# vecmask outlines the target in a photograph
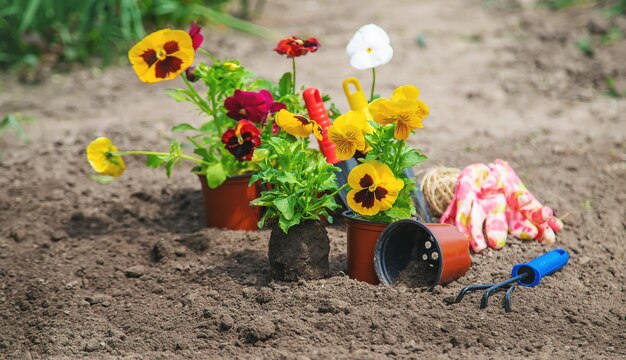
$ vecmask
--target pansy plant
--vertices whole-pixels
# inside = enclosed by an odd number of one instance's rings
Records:
[[[259,223],[259,227],[263,227],[267,222],[277,222],[280,228],[286,233],[294,226],[306,220],[319,220],[324,216],[329,222],[333,221],[331,214],[340,206],[335,202],[335,196],[340,190],[337,186],[335,173],[339,169],[328,163],[323,155],[317,150],[308,149],[308,138],[313,134],[317,139],[322,139],[322,128],[314,121],[302,115],[298,115],[283,109],[276,114],[276,122],[280,129],[279,133],[264,143],[263,147],[267,150],[267,157],[259,163],[260,171],[251,177],[250,184],[259,181],[263,184],[268,185],[259,198],[252,201],[252,205],[266,208],[262,218]]]
[[[430,112],[424,102],[418,99],[419,91],[415,86],[405,85],[397,88],[389,99],[381,98],[370,103],[368,109],[374,121],[368,122],[363,112],[352,111],[338,117],[329,130],[329,139],[336,144],[337,158],[342,159],[357,158],[362,162],[352,170],[348,177],[348,205],[356,213],[368,220],[382,222],[390,222],[413,216],[416,211],[411,198],[411,192],[415,185],[415,180],[406,176],[405,171],[427,159],[418,149],[410,148],[405,142],[413,131],[422,127],[423,120]]]
[[[253,172],[259,169],[258,164],[268,153],[268,149],[259,148],[264,142],[277,134],[279,129],[274,120],[275,113],[287,109],[300,114],[304,109],[295,86],[295,67],[293,73],[286,73],[277,84],[264,80],[259,80],[236,60],[220,60],[200,48],[204,40],[200,27],[194,21],[188,31],[165,29],[150,34],[130,49],[128,57],[140,81],[151,83],[175,79],[180,75],[185,87],[168,91],[169,95],[177,101],[191,102],[199,109],[205,121],[200,124],[181,123],[173,127],[172,132],[186,132],[188,144],[183,144],[173,139],[167,152],[136,150],[119,151],[108,138],[95,139],[86,149],[89,162],[97,173],[110,177],[120,177],[126,168],[122,156],[133,155],[147,155],[147,166],[155,168],[165,166],[168,177],[174,166],[183,160],[195,162],[194,173],[205,176],[209,187],[214,188],[220,185],[229,177]],[[305,40],[293,37],[280,42],[274,50],[292,59],[317,50],[320,44],[313,37]],[[206,54],[211,61],[193,64],[197,51]],[[182,149],[190,146],[193,150],[193,155],[184,153]],[[308,123],[308,131],[317,135],[312,123]],[[284,132],[278,137],[287,138],[292,135]]]

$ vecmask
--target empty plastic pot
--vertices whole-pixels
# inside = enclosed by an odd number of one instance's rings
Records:
[[[427,286],[431,288],[437,285],[445,284],[462,276],[470,269],[471,260],[467,238],[452,225],[442,224],[424,224],[414,220],[406,219],[389,224],[379,237],[374,252],[374,261],[376,274],[382,284],[394,284],[402,271],[408,266],[411,261],[416,261],[418,265],[425,269],[432,269],[432,276],[428,280]]]

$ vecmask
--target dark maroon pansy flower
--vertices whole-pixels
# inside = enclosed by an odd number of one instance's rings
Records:
[[[195,82],[199,80],[199,78],[195,75],[194,70],[195,72],[195,66],[191,66],[185,70],[185,76],[189,82]]]
[[[247,120],[239,120],[234,129],[228,129],[222,136],[222,141],[224,144],[226,149],[239,161],[251,161],[255,148],[261,144],[260,131],[253,123]]]
[[[267,120],[268,115],[287,107],[282,103],[278,102],[274,102],[273,98],[270,92],[266,90],[262,90],[258,92],[235,90],[234,95],[225,100],[224,105],[227,111],[227,116],[236,120],[246,119],[255,123],[264,124]]]
[[[196,50],[202,45],[202,44],[204,40],[204,36],[201,33],[201,27],[196,25],[196,21],[193,21],[188,31],[189,34],[192,40],[192,45],[195,51]]]
[[[280,41],[279,42],[274,50],[279,54],[285,55],[289,58],[299,57],[305,55],[309,52],[316,52],[320,46],[320,44],[317,39],[312,37],[308,39],[301,39],[296,36],[292,36],[291,38],[287,38]]]

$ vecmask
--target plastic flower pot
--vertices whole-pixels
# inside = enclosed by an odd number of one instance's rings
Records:
[[[467,238],[452,225],[444,224],[424,224],[412,219],[406,219],[392,223],[380,234],[374,252],[375,271],[380,282],[384,284],[391,284],[395,283],[401,272],[413,261],[421,262],[435,270],[427,286],[431,288],[437,285],[441,285],[457,279],[464,275],[470,268],[471,260]]]
[[[374,266],[374,253],[378,237],[389,224],[387,223],[378,223],[369,221],[356,217],[353,211],[348,210],[342,213],[346,220],[347,234],[347,273],[350,278],[376,285],[379,281]]]
[[[251,174],[228,178],[222,185],[214,189],[209,188],[205,176],[199,176],[202,187],[204,207],[207,227],[224,228],[234,230],[255,230],[258,228],[257,224],[261,217],[263,209],[250,206],[250,202],[260,196],[260,189],[258,183],[248,186]]]

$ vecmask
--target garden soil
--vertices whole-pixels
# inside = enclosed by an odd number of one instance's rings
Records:
[[[24,145],[9,130],[0,138],[0,358],[113,358],[154,359],[177,358],[357,359],[458,358],[626,358],[625,252],[626,218],[626,101],[605,96],[607,78],[612,77],[620,90],[626,90],[626,41],[597,46],[595,58],[586,58],[575,46],[576,40],[617,26],[626,32],[624,18],[608,20],[599,13],[582,8],[554,13],[534,7],[528,2],[466,0],[373,2],[269,0],[257,21],[285,35],[315,35],[323,45],[318,52],[298,59],[298,83],[317,87],[331,94],[341,109],[348,109],[339,89],[343,77],[358,76],[366,89],[370,86],[370,73],[352,70],[344,51],[347,40],[360,25],[373,21],[389,31],[395,51],[393,61],[378,69],[377,93],[388,96],[396,85],[415,83],[432,110],[424,125],[410,140],[431,157],[417,172],[438,164],[457,167],[501,158],[509,161],[532,192],[564,218],[565,226],[554,246],[510,238],[505,248],[472,255],[473,266],[466,276],[431,292],[399,286],[374,286],[346,278],[346,234],[341,218],[329,227],[331,276],[321,280],[286,283],[271,281],[267,255],[269,230],[245,232],[204,228],[201,193],[196,178],[185,165],[167,179],[163,171],[146,169],[143,158],[128,158],[126,174],[105,187],[90,180],[84,149],[94,137],[107,135],[121,148],[167,149],[171,126],[180,121],[199,124],[203,120],[189,105],[172,102],[163,90],[182,85],[178,80],[151,86],[140,83],[128,65],[101,70],[94,68],[50,76],[44,84],[26,86],[5,75],[1,80],[0,113],[19,112],[34,115],[37,120],[24,126],[32,141]],[[534,288],[518,288],[512,296],[512,313],[505,313],[498,293],[485,310],[479,310],[479,294],[468,295],[461,304],[446,304],[464,285],[505,280],[514,264],[527,261],[557,246],[567,249],[571,256],[569,264]],[[261,76],[276,80],[292,63],[271,51],[275,42],[221,29],[205,29],[205,47],[217,55],[240,58]]]

